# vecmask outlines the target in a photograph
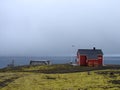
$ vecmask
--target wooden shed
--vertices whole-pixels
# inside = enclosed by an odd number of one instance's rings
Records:
[[[81,66],[103,66],[103,53],[101,49],[96,49],[95,47],[92,49],[78,49],[77,54],[77,64]]]

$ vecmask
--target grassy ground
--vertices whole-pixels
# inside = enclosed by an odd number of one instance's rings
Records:
[[[67,65],[54,65],[52,66],[28,66],[22,67],[10,68],[2,69],[0,73],[0,90],[120,90],[120,69],[118,68],[116,69],[112,68],[105,68],[105,70],[102,68],[99,69],[103,69],[98,71],[98,68],[90,67],[75,67]],[[68,72],[67,70],[68,68]],[[97,70],[95,70],[96,68]],[[93,71],[90,71],[91,70]]]

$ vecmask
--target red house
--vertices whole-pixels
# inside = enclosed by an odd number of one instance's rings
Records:
[[[77,64],[81,66],[103,66],[103,53],[101,49],[96,49],[95,47],[92,49],[78,49],[77,54]]]

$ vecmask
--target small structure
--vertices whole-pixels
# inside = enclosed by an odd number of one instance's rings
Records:
[[[103,53],[101,49],[96,49],[95,47],[92,49],[78,49],[77,54],[77,64],[81,66],[103,66]]]
[[[35,61],[31,60],[30,63],[30,65],[50,65],[51,64],[50,61],[46,60],[37,60]]]

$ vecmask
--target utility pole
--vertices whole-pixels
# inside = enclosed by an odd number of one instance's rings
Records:
[[[12,65],[14,68],[14,58],[12,61]]]
[[[72,45],[72,47],[71,54],[72,52],[71,57],[71,64],[73,61],[73,52],[75,45]]]

